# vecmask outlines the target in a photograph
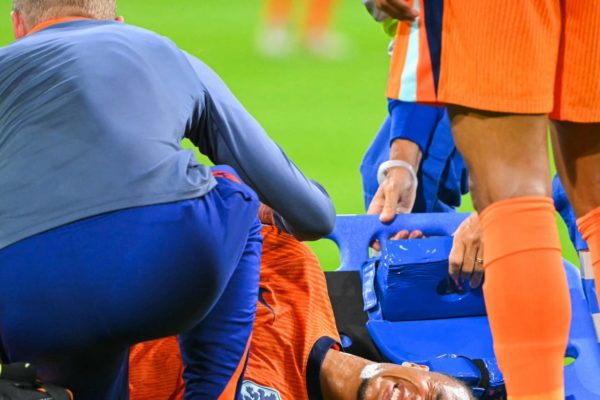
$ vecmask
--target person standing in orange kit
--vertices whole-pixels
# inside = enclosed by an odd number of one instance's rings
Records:
[[[486,279],[484,290],[498,361],[505,376],[509,399],[522,400],[564,400],[563,363],[571,318],[569,293],[561,261],[561,252],[551,195],[550,168],[547,140],[548,124],[553,123],[552,139],[558,172],[577,215],[579,228],[590,247],[596,280],[600,282],[600,52],[600,8],[594,0],[471,1],[467,0],[447,0],[438,4],[444,8],[442,56],[438,99],[448,105],[456,143],[467,162],[473,183],[472,194],[480,216],[483,232]],[[377,0],[381,9],[396,18],[409,20],[416,17],[411,2],[399,0]]]

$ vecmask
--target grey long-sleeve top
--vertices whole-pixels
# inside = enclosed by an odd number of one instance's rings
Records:
[[[287,229],[302,239],[315,239],[326,234],[333,228],[335,217],[333,204],[321,186],[307,179],[236,99],[218,76],[202,62],[179,49],[169,40],[146,30],[110,21],[80,20],[53,25],[0,49],[0,249],[33,235],[84,218],[121,209],[202,197],[216,185],[208,167],[197,163],[192,152],[181,148],[181,142],[186,136],[216,164],[227,164],[235,168],[245,182],[256,191],[262,201],[276,211]]]

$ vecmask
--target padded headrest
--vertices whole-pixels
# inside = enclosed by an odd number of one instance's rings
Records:
[[[431,237],[433,238],[382,242],[382,255],[376,274],[375,290],[380,303],[383,319],[391,321],[423,320],[486,315],[482,289],[471,290],[468,283],[464,281],[462,290],[458,291],[448,274],[448,259],[452,244],[452,237]]]

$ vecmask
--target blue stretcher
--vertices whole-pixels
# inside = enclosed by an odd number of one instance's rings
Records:
[[[341,255],[341,265],[337,272],[357,271],[361,274],[364,309],[368,316],[367,328],[371,338],[385,359],[395,363],[412,362],[428,366],[432,370],[453,376],[469,384],[477,398],[491,399],[504,397],[504,383],[494,355],[491,335],[481,289],[470,290],[467,283],[460,292],[448,278],[448,257],[452,243],[451,235],[467,216],[460,213],[399,215],[391,225],[382,225],[376,216],[338,216],[335,231],[328,237],[338,245]],[[585,400],[600,399],[600,347],[592,315],[598,313],[596,297],[590,266],[583,255],[583,280],[578,268],[565,261],[572,302],[572,324],[566,357],[572,360],[565,370],[567,400]],[[420,240],[389,241],[385,239],[401,229],[420,230],[429,238]],[[376,238],[382,245],[381,257],[370,257],[368,246]]]

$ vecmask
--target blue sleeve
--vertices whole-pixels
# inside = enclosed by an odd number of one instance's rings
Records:
[[[332,232],[335,222],[335,210],[332,202],[324,188],[308,179],[277,144],[272,141],[261,126],[244,108],[214,71],[194,57],[187,55],[190,62],[203,87],[203,93],[199,98],[187,137],[206,155],[216,164],[225,164],[234,168],[240,176],[258,195],[261,201],[273,209],[278,215],[277,219],[283,228],[301,240],[316,240]]]
[[[409,140],[417,144],[424,155],[427,151],[428,147],[434,134],[438,122],[443,114],[443,108],[390,99],[388,102],[388,108],[391,120],[390,144],[397,139],[404,139]]]

